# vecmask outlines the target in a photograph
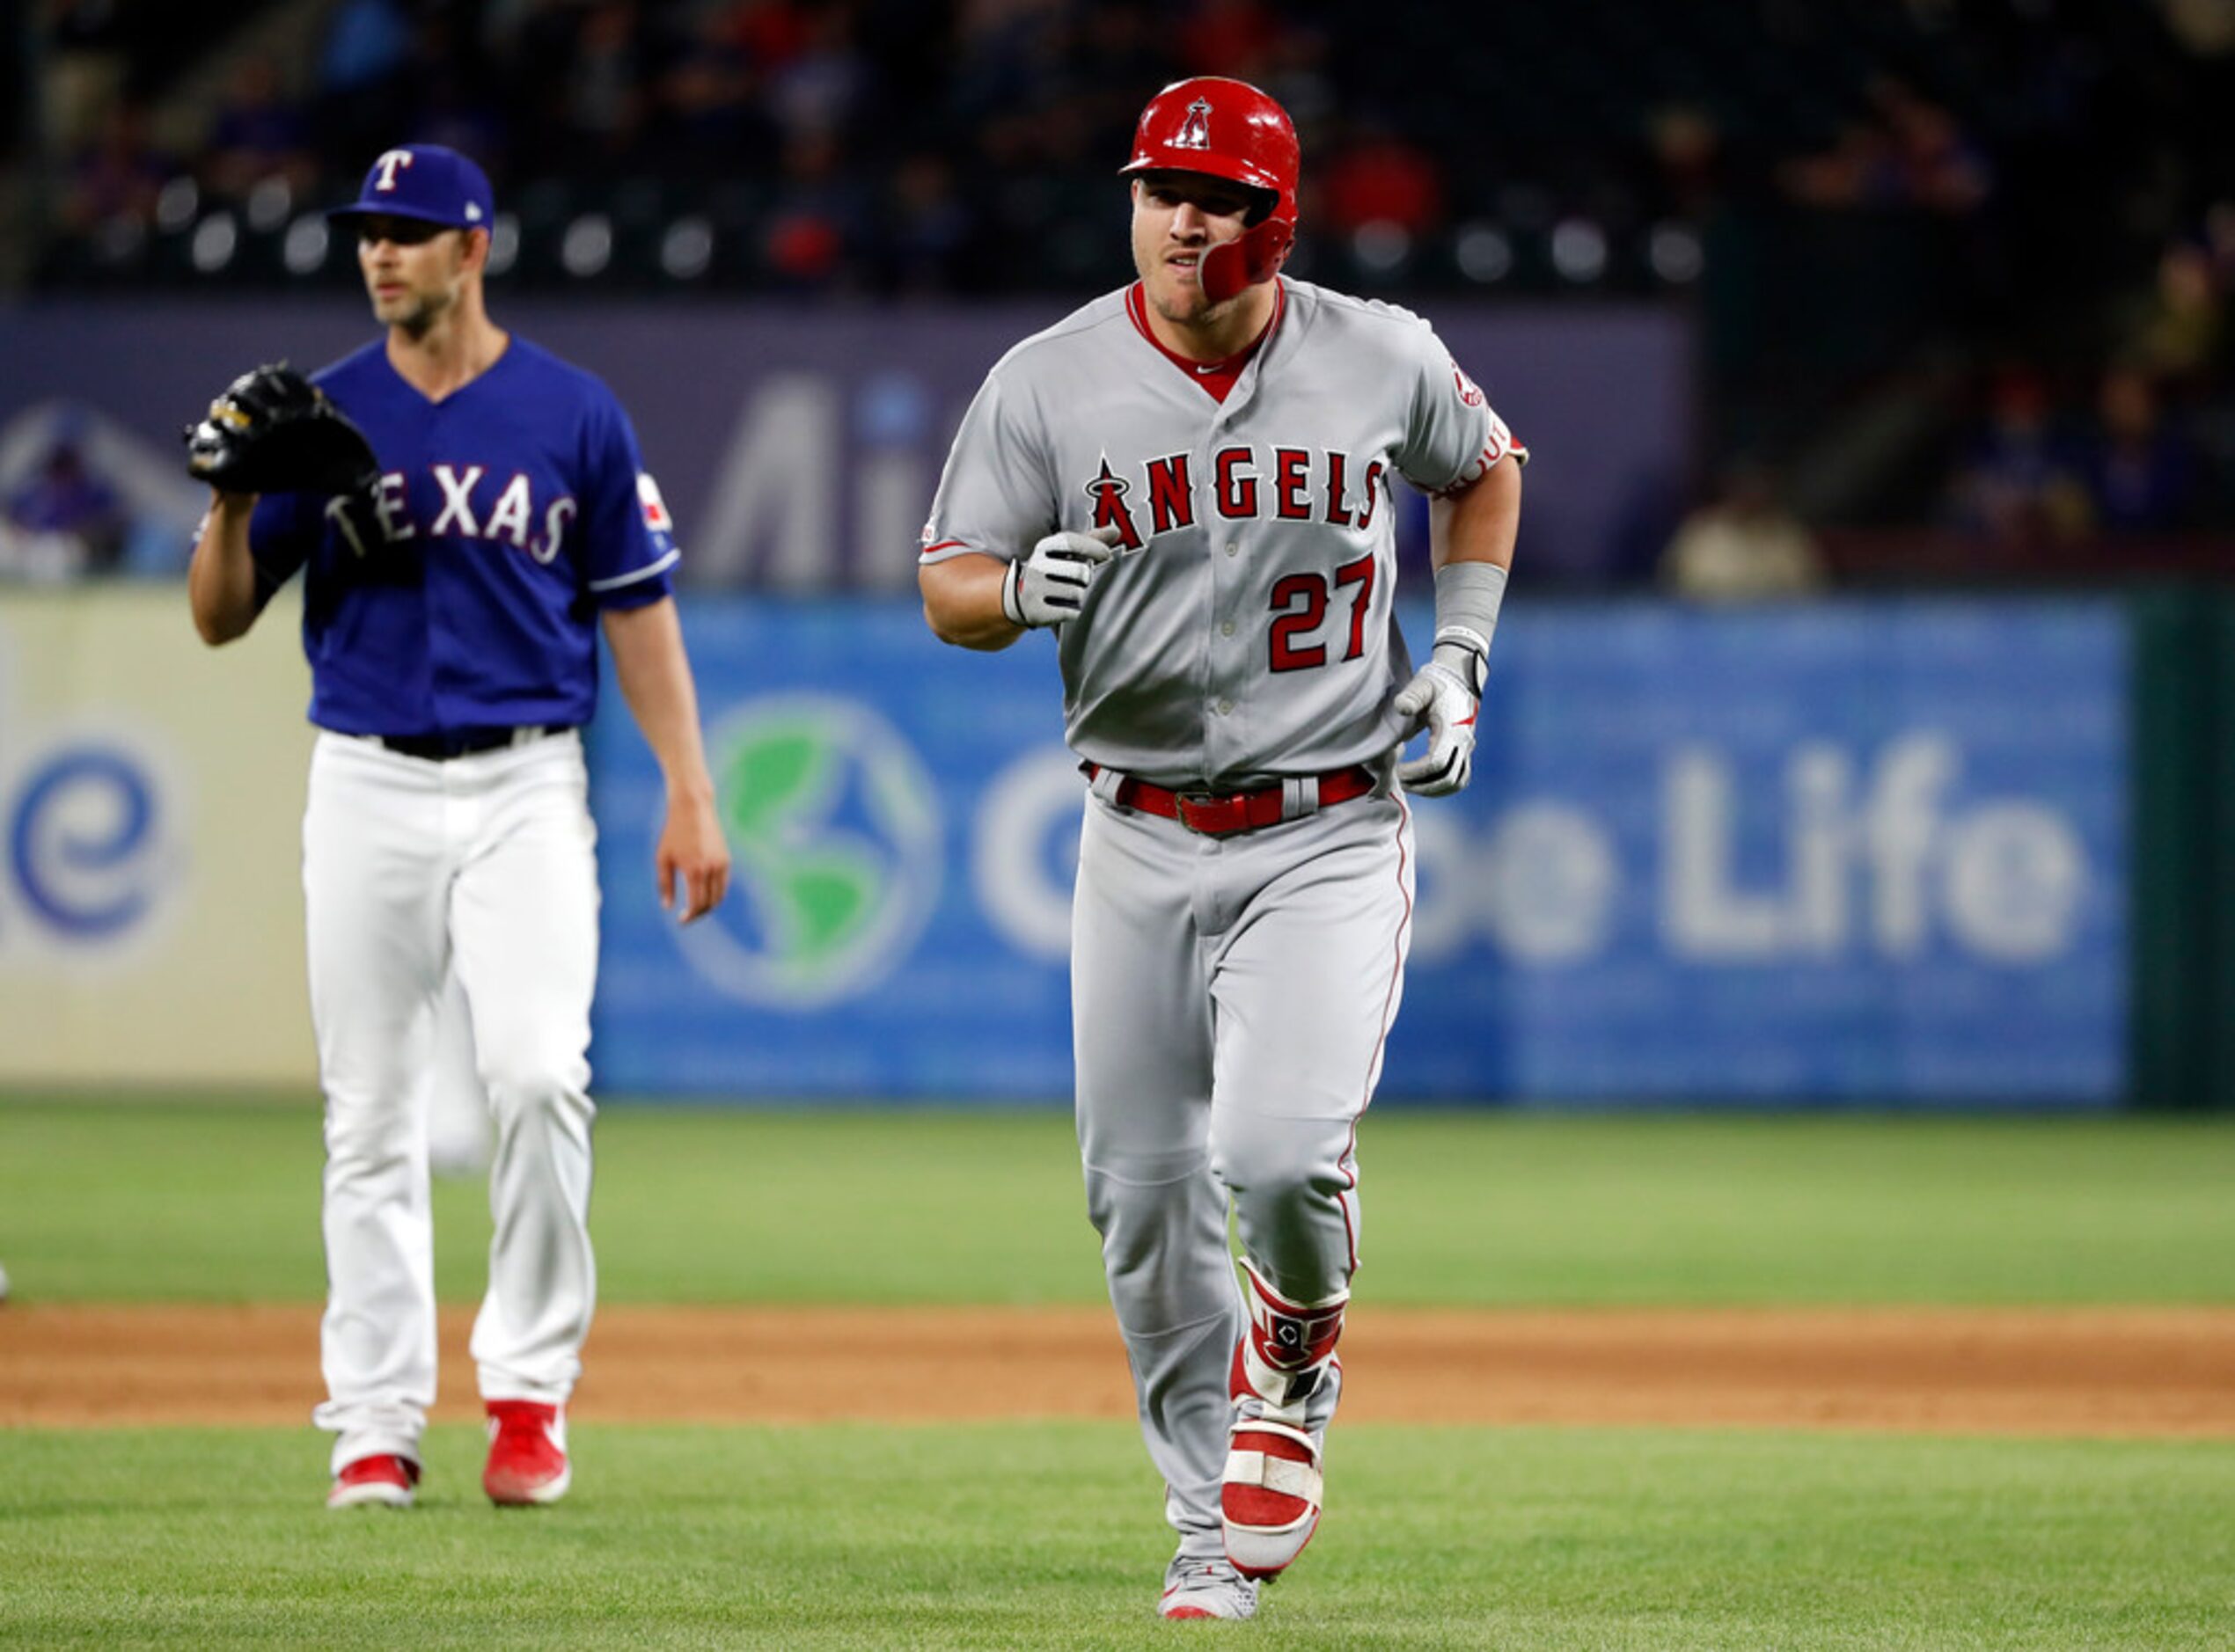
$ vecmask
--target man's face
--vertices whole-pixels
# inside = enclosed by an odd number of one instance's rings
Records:
[[[1181,172],[1147,172],[1133,183],[1132,251],[1148,302],[1165,320],[1182,325],[1200,324],[1223,307],[1209,303],[1198,277],[1201,256],[1208,248],[1241,236],[1260,196],[1245,186],[1204,174]]]
[[[470,271],[478,268],[486,236],[406,217],[370,214],[357,220],[358,257],[376,318],[385,325],[400,326],[414,333],[423,333],[457,304]]]

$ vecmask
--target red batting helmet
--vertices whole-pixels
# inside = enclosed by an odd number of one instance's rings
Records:
[[[1191,172],[1215,177],[1270,194],[1274,199],[1268,211],[1236,238],[1211,248],[1202,259],[1200,276],[1207,296],[1219,303],[1252,284],[1271,280],[1284,263],[1293,241],[1298,213],[1296,193],[1301,150],[1292,121],[1277,101],[1256,87],[1229,77],[1201,77],[1170,84],[1149,101],[1139,120],[1132,157],[1120,175],[1152,171]]]

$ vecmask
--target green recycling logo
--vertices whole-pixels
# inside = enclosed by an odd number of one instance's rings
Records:
[[[832,697],[791,694],[748,701],[714,727],[708,742],[719,813],[733,852],[733,896],[716,913],[679,934],[685,951],[701,974],[728,995],[757,1006],[816,1007],[858,996],[883,978],[913,946],[935,904],[942,875],[942,834],[933,778],[919,755],[885,720],[863,704]]]

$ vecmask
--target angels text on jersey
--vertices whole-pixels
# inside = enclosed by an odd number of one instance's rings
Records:
[[[1377,457],[1360,467],[1348,453],[1331,449],[1237,443],[1221,447],[1209,457],[1209,486],[1203,493],[1206,512],[1226,522],[1277,520],[1365,530],[1371,524],[1382,493],[1386,464]],[[1116,527],[1122,549],[1139,550],[1149,537],[1196,525],[1198,493],[1191,450],[1144,461],[1132,475],[1113,471],[1105,452],[1096,474],[1083,482],[1083,491],[1094,504],[1093,528]]]

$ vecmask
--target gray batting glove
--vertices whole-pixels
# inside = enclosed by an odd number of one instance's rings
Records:
[[[1059,531],[1039,540],[1029,557],[1013,562],[1002,585],[1002,611],[1012,624],[1030,628],[1059,625],[1079,613],[1087,588],[1113,554],[1121,535],[1114,525],[1088,532]]]
[[[1462,641],[1438,640],[1430,661],[1396,697],[1395,710],[1413,722],[1415,732],[1424,720],[1430,738],[1425,755],[1400,764],[1397,778],[1409,792],[1425,796],[1448,795],[1462,789],[1469,780],[1482,688],[1486,677],[1486,654]]]

